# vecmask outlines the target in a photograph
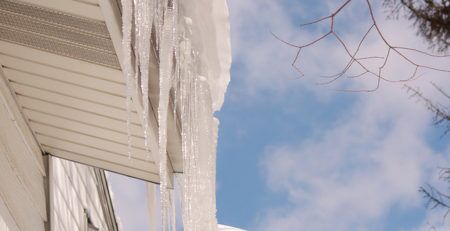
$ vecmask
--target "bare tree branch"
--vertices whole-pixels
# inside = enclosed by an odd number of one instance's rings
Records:
[[[444,208],[448,210],[450,209],[450,204],[445,200],[449,198],[449,196],[441,192],[432,186],[428,184],[427,185],[426,187],[420,187],[419,192],[423,193],[425,198],[427,198],[427,207],[434,209],[440,207]]]
[[[374,14],[373,8],[370,0],[366,0],[366,5],[369,12],[369,19],[371,23],[365,33],[359,41],[355,51],[351,52],[348,46],[342,38],[338,34],[335,29],[335,23],[336,17],[341,11],[347,7],[352,0],[347,0],[334,11],[330,14],[315,20],[300,25],[302,26],[315,25],[324,21],[329,21],[330,24],[326,33],[304,44],[299,45],[286,41],[276,34],[272,33],[275,38],[287,45],[297,49],[297,53],[291,65],[303,78],[304,74],[298,61],[301,57],[302,50],[320,42],[330,36],[334,37],[342,48],[344,48],[346,54],[349,58],[349,60],[343,69],[336,74],[320,76],[328,80],[317,83],[320,85],[328,85],[340,79],[345,76],[348,78],[354,78],[366,76],[371,76],[377,78],[376,84],[372,89],[340,90],[347,92],[372,92],[377,90],[380,86],[381,80],[388,82],[407,82],[420,77],[418,73],[420,69],[427,69],[439,72],[443,72],[450,73],[450,69],[446,69],[423,64],[415,61],[407,55],[404,51],[425,55],[435,58],[441,58],[450,57],[449,55],[440,55],[434,54],[414,48],[409,47],[395,46],[386,38],[378,24]],[[390,57],[393,53],[399,55],[403,61],[413,66],[412,74],[406,78],[398,80],[393,80],[384,76],[383,72],[389,61]],[[381,57],[377,56],[357,58],[363,44],[367,37],[372,31],[376,33],[378,37],[388,48],[385,56]],[[361,61],[370,59],[382,59],[385,61],[379,66],[377,71],[372,70]],[[359,66],[364,71],[355,75],[345,75],[354,65]]]

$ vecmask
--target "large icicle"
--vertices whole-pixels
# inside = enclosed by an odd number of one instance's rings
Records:
[[[123,61],[123,73],[125,78],[126,84],[126,102],[127,120],[126,120],[128,140],[127,139],[128,147],[128,157],[131,158],[131,146],[132,142],[131,137],[131,107],[133,91],[133,82],[132,84],[134,73],[132,65],[131,53],[132,55],[131,46],[131,34],[132,22],[133,6],[132,1],[128,0],[122,0],[122,7],[123,11],[122,16],[122,31],[123,37],[122,41]]]
[[[124,63],[123,70],[127,85],[127,111],[130,116],[131,110],[131,96],[139,95],[135,91],[140,91],[142,98],[142,119],[147,150],[149,142],[149,76],[150,52],[154,51],[159,67],[158,137],[158,145],[159,153],[154,158],[159,164],[161,208],[161,225],[163,231],[175,231],[175,210],[173,192],[169,187],[169,164],[167,149],[167,124],[180,120],[181,130],[183,163],[182,212],[184,231],[217,231],[215,186],[216,162],[216,149],[218,122],[212,115],[220,107],[228,79],[225,73],[228,60],[223,63],[219,62],[224,56],[214,55],[224,38],[218,38],[212,22],[204,19],[202,14],[215,14],[214,11],[226,9],[226,0],[215,0],[213,4],[208,0],[182,1],[178,7],[178,0],[122,0],[123,12],[123,37]],[[171,105],[175,121],[168,121],[169,109]],[[225,22],[220,31],[227,31]],[[131,148],[131,134],[127,142]],[[134,58],[131,47],[134,41]],[[130,117],[127,122],[129,130]]]
[[[183,197],[182,201],[184,229],[188,231],[210,231],[217,230],[215,199],[215,143],[217,135],[217,122],[213,119],[212,108],[212,104],[209,84],[206,78],[200,75],[201,67],[198,52],[194,51],[190,39],[192,22],[189,18],[185,18],[183,35],[179,50],[180,56],[179,60],[180,64],[179,91],[181,102],[182,145],[183,153],[183,164],[184,178]]]
[[[164,14],[164,22],[161,35],[159,55],[160,60],[159,93],[158,115],[159,135],[160,179],[161,200],[162,212],[161,210],[162,220],[162,230],[173,230],[171,219],[175,215],[171,213],[172,209],[171,208],[172,203],[171,196],[168,186],[168,169],[167,146],[167,119],[169,104],[169,100],[173,70],[174,36],[173,30],[176,25],[174,19],[174,14],[173,1],[171,6],[167,8]]]
[[[140,73],[140,79],[142,95],[143,110],[142,115],[143,117],[145,144],[146,149],[149,154],[149,97],[149,66],[151,46],[151,36],[154,14],[154,1],[142,0],[135,0],[135,21],[136,33],[135,40],[137,57],[137,61]],[[146,158],[149,159],[149,155]]]

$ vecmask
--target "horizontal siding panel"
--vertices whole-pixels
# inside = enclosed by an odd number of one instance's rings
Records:
[[[37,123],[32,121],[30,124],[32,128],[36,133],[37,138],[40,143],[49,145],[51,144],[44,142],[49,140],[43,140],[41,134],[47,136],[52,137],[56,137],[60,140],[69,141],[73,143],[94,148],[100,151],[101,150],[105,151],[105,153],[111,153],[107,156],[105,156],[102,158],[118,161],[123,158],[122,162],[123,161],[128,159],[128,149],[127,145],[125,145],[109,141],[75,132],[54,127],[44,124]],[[131,148],[133,158],[145,161],[147,156],[147,152],[141,149]],[[71,150],[70,148],[65,150]]]
[[[70,1],[74,1],[86,4],[97,6],[99,6],[99,4],[98,0],[67,0]]]
[[[67,130],[72,130],[79,133],[100,138],[102,138],[125,145],[127,145],[128,136],[127,134],[118,132],[81,123],[72,120],[64,119],[59,117],[53,116],[44,113],[28,110],[24,110],[26,116],[32,121],[49,124],[49,125],[53,126]],[[132,137],[132,146],[145,150],[144,138],[136,137]]]
[[[112,154],[105,151],[95,149],[81,145],[69,142],[62,140],[58,140],[57,138],[49,137],[42,135],[38,135],[41,140],[43,141],[42,144],[45,148],[46,147],[56,152],[48,152],[53,155],[58,156],[59,151],[66,151],[81,154],[82,156],[89,157],[107,162],[116,163],[122,166],[126,166],[136,170],[147,172],[151,173],[156,171],[156,167],[154,163],[145,161],[138,160],[133,158],[129,159],[125,156],[117,156]]]
[[[65,12],[69,14],[72,14],[92,19],[102,21],[104,20],[101,10],[98,5],[91,4],[87,4],[84,2],[77,1],[57,0],[22,0],[22,1],[52,9]]]
[[[4,54],[0,52],[0,62],[3,66],[8,67],[12,69],[22,70],[35,73],[42,75],[47,75],[51,76],[60,75],[60,74],[64,76],[68,75],[77,76],[85,76],[86,78],[101,79],[99,80],[109,81],[117,84],[124,85],[125,81],[123,77],[120,72],[114,74],[105,72],[102,73],[94,72],[85,73],[87,72],[80,72],[83,70],[76,70],[66,69],[59,66],[54,66],[49,63],[39,62],[10,55]]]
[[[122,132],[127,131],[126,121],[122,121],[114,118],[108,117],[105,115],[101,115],[83,111],[65,106],[54,104],[40,100],[18,95],[18,100],[21,105],[25,110],[30,109],[36,111],[43,112],[60,117],[70,119],[72,120],[94,125],[100,127],[110,129],[115,131]],[[133,124],[130,125],[131,133],[135,136],[143,136],[143,130],[140,126]]]
[[[1,41],[0,42],[0,62],[3,62],[2,57],[5,56],[13,57],[40,64],[44,65],[73,72],[91,76],[103,77],[109,79],[113,81],[124,82],[121,70],[114,69],[83,61],[50,53],[48,52],[38,50],[7,42]]]
[[[109,77],[103,77],[103,78],[77,73],[32,62],[26,61],[25,60],[2,55],[0,55],[0,59],[2,64],[7,71],[21,71],[31,73],[49,78],[90,88],[94,88],[104,92],[108,92],[124,96],[126,92],[126,89],[124,81],[117,82],[113,80]]]
[[[9,80],[15,82],[31,86],[56,93],[80,99],[114,107],[121,109],[125,109],[125,97],[117,96],[112,94],[101,92],[91,89],[50,79],[44,77],[22,72],[15,72],[10,69],[5,69],[4,71]]]
[[[135,168],[132,166],[127,166],[120,163],[111,162],[96,158],[97,157],[88,156],[78,153],[60,149],[43,145],[46,150],[53,155],[61,158],[96,167],[110,171],[145,180],[156,183],[159,183],[159,177],[157,173],[158,171],[156,167],[152,168],[148,168],[146,171]]]
[[[47,91],[21,84],[12,82],[11,85],[12,87],[18,95],[27,96],[33,98],[39,99],[44,101],[78,109],[102,115],[106,115],[115,119],[125,121],[128,116],[126,110],[120,109],[99,104],[71,97],[65,96],[60,94]],[[135,124],[140,125],[140,120],[136,112],[132,112],[130,115],[131,123]]]

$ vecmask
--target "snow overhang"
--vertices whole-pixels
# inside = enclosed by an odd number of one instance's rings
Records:
[[[245,231],[245,230],[229,226],[219,224],[218,227],[218,231]]]
[[[208,67],[203,69],[207,72],[201,74],[207,77],[210,87],[213,111],[217,111],[222,107],[227,86],[230,80],[231,53],[230,36],[229,13],[227,4],[225,0],[192,0],[190,1],[182,1],[181,6],[182,15],[184,15],[192,20],[192,33],[191,37],[193,48],[199,52],[202,65]]]

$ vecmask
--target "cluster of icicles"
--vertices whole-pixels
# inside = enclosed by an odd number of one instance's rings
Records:
[[[168,111],[171,105],[175,115],[179,115],[181,130],[183,161],[183,173],[181,187],[181,194],[183,229],[189,231],[212,231],[217,230],[215,190],[215,177],[216,145],[218,121],[213,117],[211,96],[207,79],[201,75],[206,67],[202,66],[199,61],[199,54],[193,48],[190,40],[192,20],[181,15],[177,0],[122,0],[123,39],[122,43],[123,57],[123,71],[127,85],[127,111],[130,116],[132,100],[136,100],[133,96],[140,95],[135,93],[140,90],[143,110],[142,114],[144,127],[145,144],[148,150],[149,138],[149,68],[150,56],[154,53],[159,63],[159,82],[158,129],[159,153],[155,155],[155,163],[159,163],[161,209],[161,224],[162,230],[176,230],[175,211],[173,191],[169,187],[168,161],[166,152],[167,148],[167,122]],[[130,126],[130,117],[127,121],[128,129]],[[131,147],[131,135],[128,142]]]

